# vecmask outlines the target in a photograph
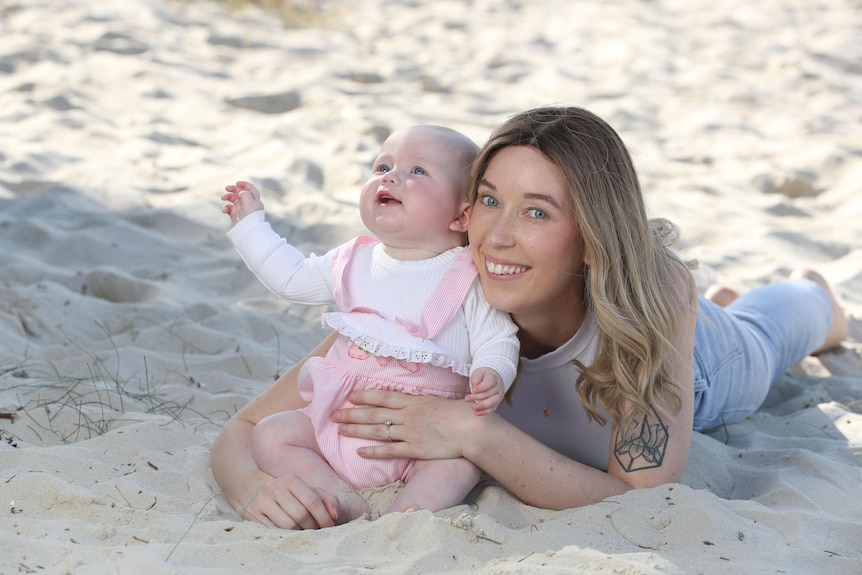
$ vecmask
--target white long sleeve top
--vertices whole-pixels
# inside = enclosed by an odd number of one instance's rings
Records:
[[[333,304],[333,249],[321,256],[305,256],[276,234],[265,220],[263,210],[246,216],[229,231],[228,236],[249,268],[270,291],[286,301],[303,304]],[[455,248],[435,257],[417,261],[400,261],[389,256],[380,242],[356,251],[352,265],[351,290],[352,300],[362,307],[372,309],[393,322],[398,318],[419,325],[425,304],[462,248]],[[492,368],[498,372],[508,388],[516,376],[519,347],[517,328],[508,315],[491,307],[484,298],[478,280],[474,282],[454,319],[433,339],[437,346],[446,350],[458,365],[465,365],[466,371],[453,367],[456,371],[471,374],[480,367]]]

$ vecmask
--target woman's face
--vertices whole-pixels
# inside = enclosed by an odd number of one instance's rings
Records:
[[[493,307],[510,312],[522,330],[528,325],[540,328],[549,321],[569,321],[583,314],[584,266],[584,252],[577,225],[572,212],[569,188],[563,170],[533,147],[512,146],[500,150],[491,160],[478,187],[478,195],[470,217],[468,234],[485,297]]]

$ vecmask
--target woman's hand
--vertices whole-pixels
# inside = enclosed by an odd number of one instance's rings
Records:
[[[308,358],[325,355],[338,334],[331,334],[308,355],[251,402],[238,411],[225,425],[213,443],[211,450],[211,462],[213,473],[227,500],[242,518],[268,525],[295,529],[328,526],[337,521],[343,522],[361,514],[364,501],[358,494],[339,494],[338,498],[324,491],[312,489],[294,477],[274,478],[259,469],[252,453],[251,436],[255,425],[264,418],[278,412],[298,409],[306,405],[299,393],[297,383],[299,370]]]
[[[323,490],[310,487],[296,474],[274,479],[263,485],[246,505],[242,511],[243,519],[258,522],[267,526],[288,529],[316,529],[334,526],[339,520],[339,501],[335,496]]]
[[[340,424],[338,428],[340,435],[385,441],[384,445],[359,448],[360,456],[375,458],[408,457],[418,459],[451,459],[463,456],[463,437],[470,437],[469,428],[483,418],[476,417],[469,403],[462,401],[429,396],[414,396],[387,390],[364,390],[353,392],[348,400],[361,407],[338,409],[332,415],[332,420]],[[391,422],[387,432],[387,421]]]
[[[605,472],[582,464],[556,452],[507,422],[496,413],[480,416],[473,414],[472,404],[465,401],[428,396],[417,397],[386,390],[365,390],[351,393],[349,400],[360,407],[341,409],[333,413],[332,420],[339,424],[339,434],[385,441],[382,445],[358,449],[361,456],[374,458],[405,457],[420,459],[448,459],[464,457],[493,477],[526,504],[549,509],[564,509],[597,502],[611,495],[625,492],[631,486]],[[389,429],[392,442],[387,435],[386,421],[393,422]]]

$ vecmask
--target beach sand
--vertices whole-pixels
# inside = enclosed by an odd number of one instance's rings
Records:
[[[862,138],[862,5],[858,0],[664,1],[557,1],[324,2],[323,13],[292,29],[262,10],[229,11],[223,4],[204,0],[13,0],[0,5],[0,414],[0,451],[0,573],[617,573],[862,573]],[[480,485],[463,505],[441,512],[395,514],[316,532],[286,532],[239,520],[220,493],[209,466],[209,447],[225,421],[323,338],[318,308],[287,305],[267,293],[229,245],[219,197],[225,184],[244,178],[260,185],[273,227],[306,253],[322,251],[362,231],[355,200],[381,140],[393,130],[421,122],[452,126],[482,144],[496,125],[518,110],[546,104],[580,104],[606,118],[620,133],[635,157],[652,214],[673,219],[682,228],[681,250],[700,260],[699,288],[719,280],[742,291],[784,277],[796,266],[812,266],[827,276],[850,316],[851,339],[841,349],[792,367],[759,411],[744,422],[695,436],[683,482],[629,493],[583,508],[557,512],[528,507],[491,482]],[[393,487],[366,494],[378,507],[392,496]]]

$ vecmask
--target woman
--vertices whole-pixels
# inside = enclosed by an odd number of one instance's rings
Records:
[[[839,345],[847,334],[847,322],[824,280],[812,270],[796,271],[789,281],[760,288],[740,297],[725,287],[707,293],[725,309],[697,294],[687,263],[669,249],[677,231],[668,221],[648,221],[636,173],[624,143],[609,125],[584,109],[540,108],[514,116],[493,134],[474,165],[471,186],[472,209],[468,234],[485,297],[494,307],[509,312],[520,330],[521,372],[508,400],[492,416],[476,418],[466,402],[372,390],[352,394],[351,402],[369,407],[336,411],[333,415],[343,435],[393,441],[359,451],[365,457],[467,458],[525,502],[538,507],[561,509],[588,504],[631,489],[681,480],[693,431],[740,420],[758,408],[770,386],[788,367],[806,355]],[[357,517],[365,507],[354,492],[325,493],[292,476],[274,479],[256,469],[247,441],[256,422],[272,412],[303,405],[296,392],[296,367],[230,420],[212,447],[213,471],[230,502],[246,518],[285,528],[315,528],[334,524],[327,509],[337,509],[338,523]],[[322,355],[331,343],[327,339],[311,355]]]

